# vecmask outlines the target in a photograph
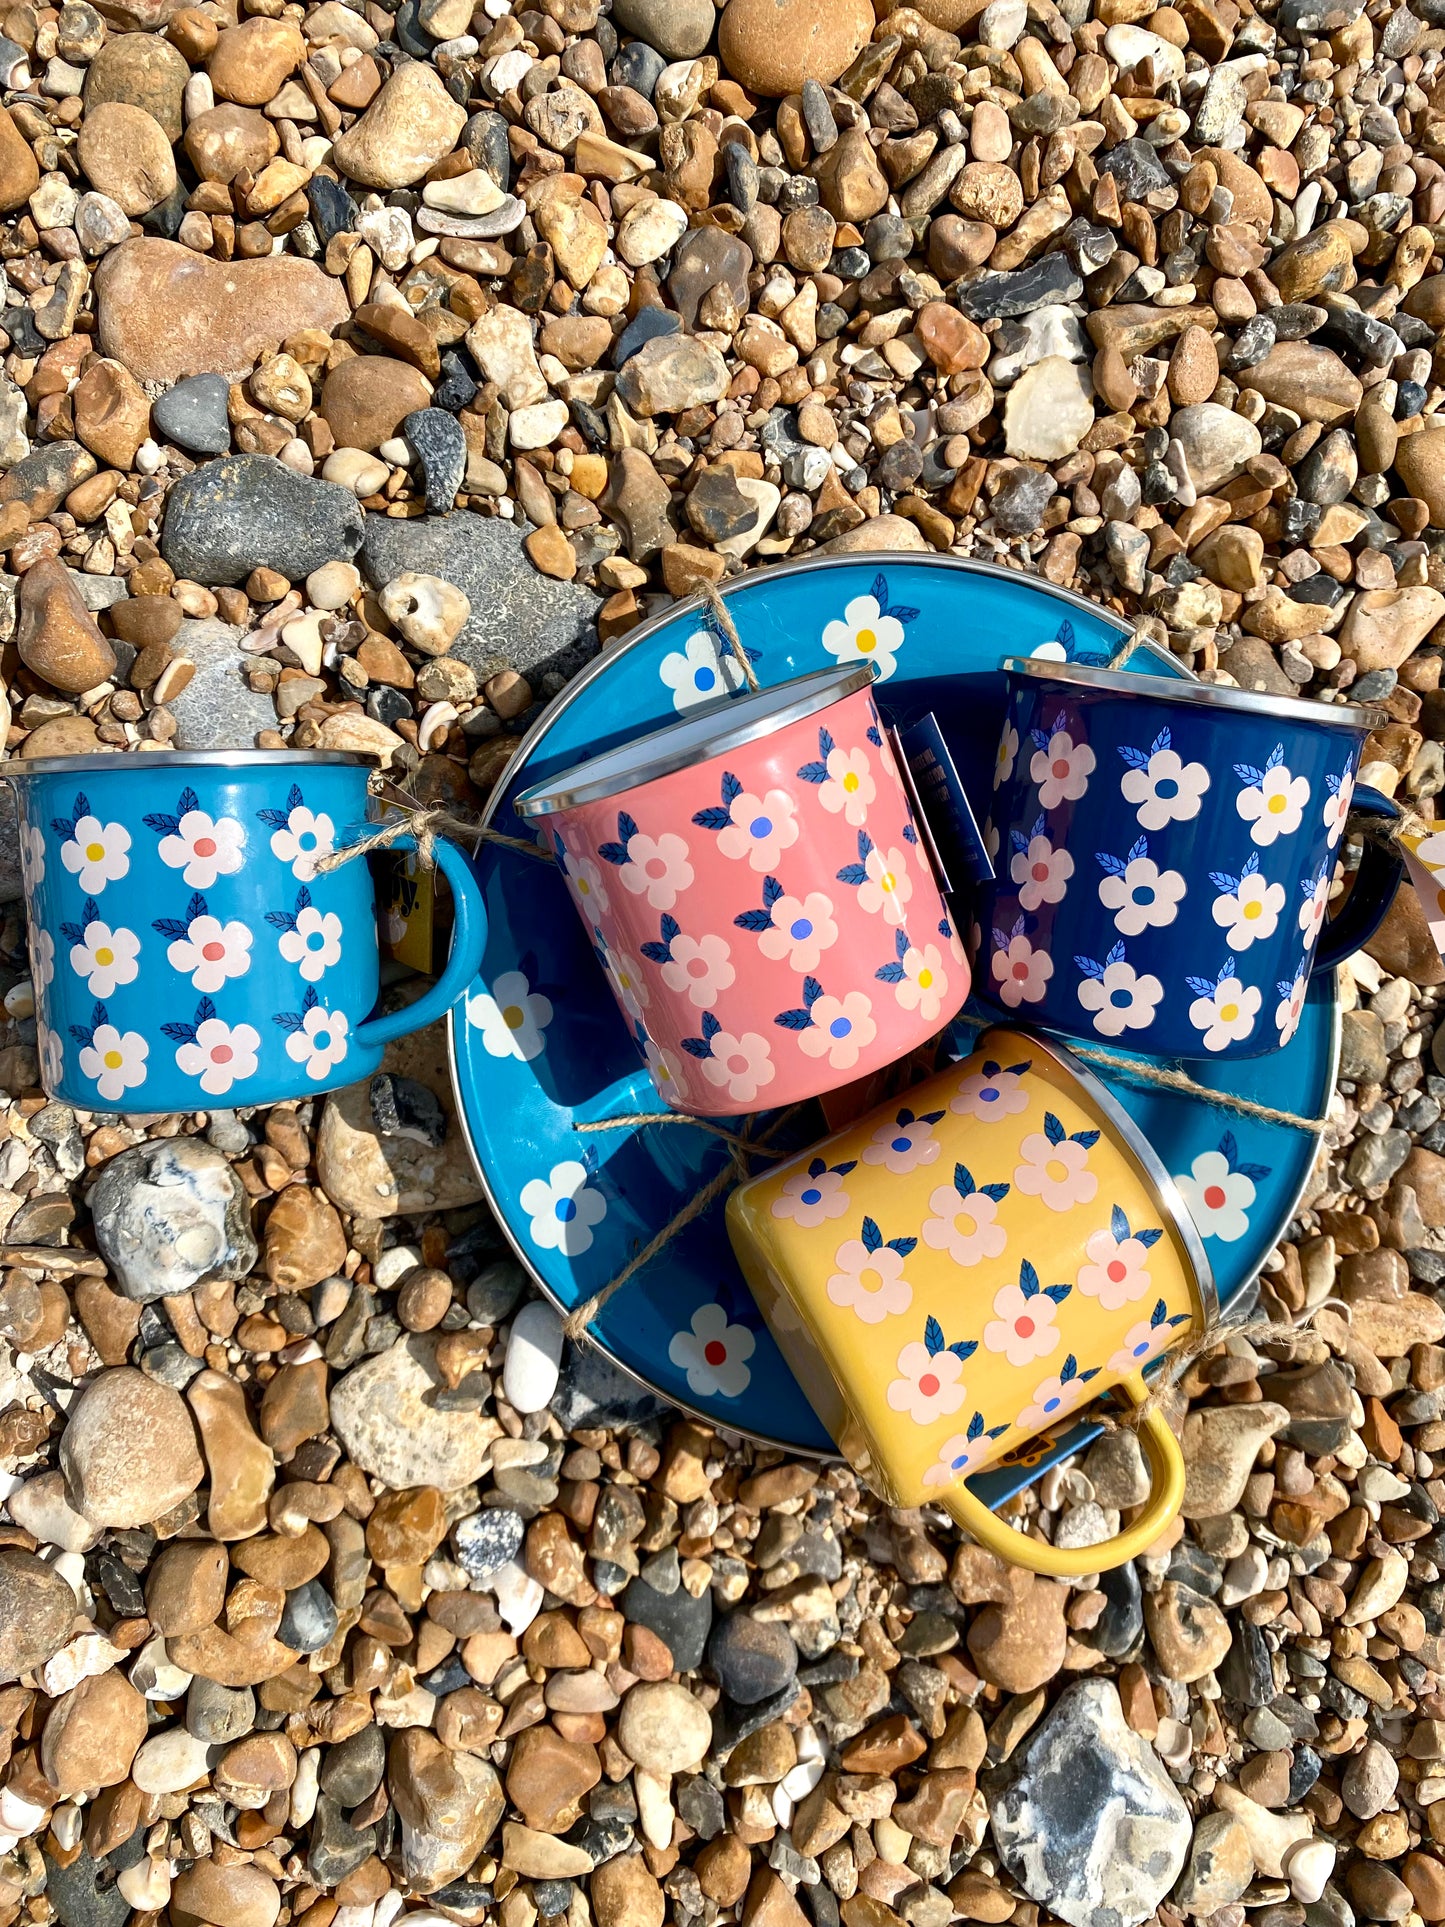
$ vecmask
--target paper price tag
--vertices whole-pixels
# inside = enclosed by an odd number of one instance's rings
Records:
[[[1429,822],[1422,831],[1402,831],[1397,838],[1404,851],[1407,876],[1417,893],[1432,939],[1441,955],[1445,959],[1445,822]]]

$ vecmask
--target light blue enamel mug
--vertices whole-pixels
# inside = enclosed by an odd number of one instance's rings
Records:
[[[42,1081],[48,1093],[84,1110],[110,1112],[196,1111],[299,1099],[365,1078],[378,1069],[385,1044],[444,1015],[477,973],[486,939],[486,907],[464,851],[438,836],[436,863],[453,888],[455,919],[450,956],[440,979],[416,1001],[391,1015],[375,1017],[380,955],[374,885],[364,856],[325,870],[322,860],[376,829],[368,819],[370,757],[346,752],[211,751],[17,760],[0,766],[0,775],[15,785]],[[415,848],[405,836],[390,847]]]

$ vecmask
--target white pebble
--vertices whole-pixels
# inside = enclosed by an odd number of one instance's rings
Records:
[[[144,1912],[158,1912],[167,1908],[171,1895],[172,1877],[170,1864],[163,1855],[150,1854],[120,1873],[116,1880],[117,1889],[132,1908]]]
[[[362,578],[354,563],[332,560],[306,578],[306,593],[308,602],[314,607],[325,612],[332,612],[345,607],[360,589]]]
[[[154,475],[162,465],[164,458],[163,451],[154,439],[147,437],[138,447],[134,460],[134,467],[143,475]]]
[[[186,1694],[193,1676],[169,1661],[164,1636],[157,1634],[141,1647],[129,1671],[130,1683],[148,1699],[169,1702],[176,1702]]]
[[[1312,1905],[1320,1900],[1334,1869],[1336,1857],[1335,1847],[1325,1839],[1309,1839],[1298,1842],[1287,1851],[1282,1863],[1284,1875],[1289,1882],[1293,1899],[1306,1906]]]
[[[816,1787],[824,1775],[826,1764],[820,1757],[805,1761],[801,1761],[788,1771],[780,1783],[781,1790],[794,1802],[801,1800]],[[786,1821],[780,1821],[780,1825],[788,1825]]]
[[[783,1784],[779,1783],[773,1789],[771,1803],[778,1827],[786,1829],[790,1826],[793,1817],[794,1801]]]
[[[33,983],[28,977],[13,985],[4,996],[4,1009],[10,1017],[23,1020],[34,1016],[35,1008]]]
[[[383,441],[378,448],[379,457],[395,467],[408,467],[413,459],[413,452],[410,444],[404,437],[396,436]]]
[[[413,1269],[421,1265],[423,1261],[420,1251],[415,1247],[408,1245],[399,1245],[384,1251],[374,1267],[374,1281],[379,1289],[391,1290]]]
[[[180,1792],[205,1777],[209,1769],[211,1747],[207,1742],[198,1739],[178,1726],[144,1741],[133,1762],[131,1777],[140,1792],[162,1795]]]
[[[520,1636],[533,1621],[540,1610],[544,1595],[542,1586],[514,1561],[509,1561],[487,1580],[486,1589],[491,1591],[496,1599],[499,1612],[511,1633]]]
[[[318,1780],[321,1747],[310,1747],[301,1753],[298,1760],[296,1777],[290,1790],[288,1813],[288,1824],[294,1831],[304,1828],[314,1816],[319,1792]]]
[[[542,1411],[549,1405],[558,1381],[563,1335],[561,1317],[550,1304],[540,1300],[525,1304],[513,1322],[503,1370],[503,1392],[516,1412],[526,1414]]]

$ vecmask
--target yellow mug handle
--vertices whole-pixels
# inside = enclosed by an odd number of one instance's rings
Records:
[[[1181,1508],[1187,1472],[1180,1446],[1158,1406],[1146,1410],[1140,1425],[1141,1439],[1152,1476],[1151,1494],[1142,1514],[1128,1528],[1108,1540],[1085,1547],[1060,1549],[1016,1531],[969,1491],[963,1480],[940,1496],[942,1505],[977,1541],[1006,1561],[1046,1576],[1070,1578],[1116,1568],[1143,1552],[1161,1535]],[[1120,1388],[1137,1407],[1145,1405],[1150,1393],[1141,1374],[1133,1373],[1120,1381]]]

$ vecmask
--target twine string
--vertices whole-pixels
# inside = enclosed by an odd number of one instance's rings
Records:
[[[362,857],[392,849],[402,838],[415,838],[417,863],[424,871],[436,868],[436,841],[440,836],[475,846],[484,842],[551,863],[554,859],[545,847],[526,839],[511,837],[483,826],[475,819],[457,814],[444,806],[425,806],[409,796],[399,796],[402,814],[378,825],[372,832],[328,853],[314,864],[316,873],[328,873]]]
[[[1106,1433],[1140,1430],[1156,1412],[1167,1411],[1176,1402],[1178,1381],[1191,1366],[1234,1338],[1293,1346],[1306,1332],[1300,1324],[1279,1325],[1263,1316],[1231,1324],[1227,1310],[1218,1319],[1204,1326],[1187,1342],[1163,1355],[1164,1370],[1156,1372],[1144,1401],[1117,1414],[1109,1411],[1101,1402],[1086,1418]],[[1310,1317],[1321,1307],[1310,1307]]]
[[[1323,1130],[1325,1121],[1225,1093],[1203,1085],[1177,1067],[1146,1063],[1097,1047],[1074,1042],[1070,1046],[1072,1053],[1080,1058],[1115,1069],[1126,1079],[1176,1092],[1239,1115],[1317,1135]]]
[[[783,1154],[763,1147],[760,1142],[750,1140],[704,1119],[683,1113],[670,1111],[658,1113],[630,1113],[590,1122],[573,1122],[570,1129],[579,1133],[596,1133],[654,1125],[687,1125],[704,1132],[757,1156],[775,1157]]]
[[[706,580],[701,587],[700,593],[711,617],[725,640],[750,692],[757,692],[761,685],[729,610],[715,583]]]

